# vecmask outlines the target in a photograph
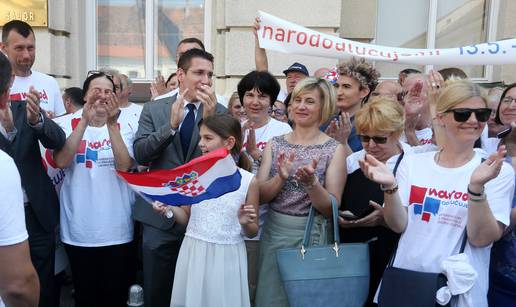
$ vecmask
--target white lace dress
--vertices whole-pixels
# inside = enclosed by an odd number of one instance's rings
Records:
[[[220,306],[231,307],[250,306],[247,273],[247,259],[246,250],[237,214],[239,208],[245,201],[249,185],[253,177],[252,173],[239,169],[242,176],[240,189],[224,195],[216,199],[206,200],[192,206],[190,217],[185,236],[181,246],[176,266],[170,307],[201,307]]]

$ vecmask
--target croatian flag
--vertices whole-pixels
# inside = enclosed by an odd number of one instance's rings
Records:
[[[215,198],[225,194],[239,189],[241,182],[241,175],[233,158],[227,149],[221,149],[202,156],[193,160],[186,164],[171,170],[159,170],[142,173],[130,173],[118,171],[119,176],[123,178],[130,186],[133,190],[137,192],[149,202],[159,201],[167,205],[175,206],[196,204],[204,200]]]

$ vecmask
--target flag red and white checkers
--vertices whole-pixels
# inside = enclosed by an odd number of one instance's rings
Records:
[[[363,43],[345,39],[332,35],[315,31],[287,21],[258,10],[258,15],[261,19],[258,35],[260,47],[267,49],[286,53],[333,58],[361,57],[373,61],[383,61],[419,65],[431,64],[436,65],[477,65],[500,64],[516,64],[516,38],[499,41],[480,43],[468,46],[459,46],[455,48],[433,49],[421,49],[399,48]]]
[[[233,158],[227,149],[220,149],[195,159],[186,164],[171,170],[158,170],[142,173],[130,173],[118,171],[119,176],[123,178],[133,190],[150,202],[159,201],[167,205],[175,206],[195,204],[208,199],[216,198],[229,192],[239,189],[241,181],[241,175],[237,166]]]

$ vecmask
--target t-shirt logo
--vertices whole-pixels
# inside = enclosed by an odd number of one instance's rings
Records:
[[[87,141],[83,140],[82,140],[79,147],[77,151],[76,160],[77,163],[85,163],[86,168],[92,168],[93,166],[93,162],[96,162],[98,158],[98,151],[94,149],[89,148],[87,145]]]
[[[409,201],[409,206],[413,206],[413,210],[415,215],[421,215],[421,220],[429,222],[432,214],[437,216],[441,202],[439,199],[431,197],[426,195],[428,188],[420,187],[413,185],[411,187]]]
[[[10,94],[10,100],[13,101],[25,101],[27,98],[27,93],[23,92],[19,93],[14,93]],[[45,90],[44,89],[39,92],[40,103],[44,103],[47,104],[49,99],[47,94]]]

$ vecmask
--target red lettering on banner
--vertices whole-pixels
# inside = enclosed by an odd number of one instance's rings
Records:
[[[268,30],[270,31],[269,40],[272,40],[273,32],[273,31],[272,27],[268,26],[264,26],[262,38],[266,38],[267,29]]]
[[[294,30],[290,30],[289,28],[287,38],[287,42],[290,42],[291,35],[296,33],[296,31]]]
[[[332,40],[325,38],[322,43],[323,48],[328,49],[332,48],[333,42]],[[327,42],[329,42],[329,45],[324,44]]]
[[[304,45],[306,43],[307,39],[307,34],[304,32],[299,32],[297,36],[297,43],[301,45]],[[303,41],[301,43],[300,37],[301,39],[301,35],[304,35]]]
[[[320,35],[319,34],[315,35],[312,34],[310,37],[309,42],[310,46],[315,47],[319,47],[320,37]],[[313,39],[316,38],[316,39],[314,43]]]
[[[345,45],[346,44],[342,43],[340,48],[339,46],[339,43],[336,43],[336,50],[339,51],[345,51]]]
[[[283,29],[280,28],[279,27],[275,36],[275,39],[278,41],[284,42],[282,41],[284,41],[285,33]]]
[[[369,55],[372,56],[376,56],[378,55],[378,51],[374,49],[370,49],[368,52]],[[375,54],[371,54],[374,52],[375,52]]]
[[[348,51],[351,55],[353,53],[352,50],[353,50],[352,45],[350,42],[348,45],[349,49],[348,50],[350,51]]]

